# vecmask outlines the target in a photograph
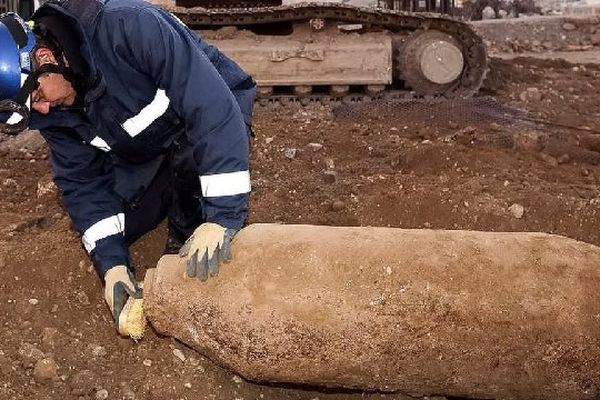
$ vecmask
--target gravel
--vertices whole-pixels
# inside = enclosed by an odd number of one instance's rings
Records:
[[[72,393],[78,396],[82,396],[90,394],[94,390],[96,382],[96,377],[92,371],[88,370],[81,370],[74,374],[71,378],[69,385]]]
[[[58,330],[55,328],[49,327],[47,327],[43,329],[41,336],[41,343],[42,347],[46,350],[50,350],[54,349],[57,343]]]
[[[34,366],[36,362],[44,358],[44,353],[32,344],[28,343],[23,343],[20,347],[18,352],[20,360],[24,368],[30,368]]]

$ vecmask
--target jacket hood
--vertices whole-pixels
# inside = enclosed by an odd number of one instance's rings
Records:
[[[96,65],[90,43],[90,38],[94,37],[98,19],[105,3],[97,0],[50,0],[42,5],[33,15],[31,20],[38,21],[43,20],[47,17],[52,16],[58,16],[73,28],[78,33],[80,41],[79,53],[87,65],[88,73],[86,85],[89,89],[85,96],[86,101],[90,101],[102,94],[104,89],[104,85],[101,74]]]

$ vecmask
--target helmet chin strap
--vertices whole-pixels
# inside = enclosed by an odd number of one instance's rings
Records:
[[[62,65],[50,64],[44,64],[33,72],[29,74],[19,91],[13,99],[4,100],[0,101],[0,113],[8,113],[10,116],[6,122],[0,122],[0,132],[10,135],[16,135],[24,130],[28,127],[31,115],[31,111],[27,105],[28,99],[33,91],[39,86],[38,77],[46,73],[55,73],[63,75],[67,80],[72,81],[73,77],[71,71]]]
[[[26,105],[18,103],[9,99],[0,101],[0,113],[8,113],[10,116],[6,122],[0,122],[0,132],[10,135],[15,135],[28,128],[30,117],[30,111]]]

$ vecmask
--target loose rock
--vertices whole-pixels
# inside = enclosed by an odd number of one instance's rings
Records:
[[[186,358],[182,351],[181,350],[176,348],[177,349],[173,349],[173,355],[182,362],[184,362]]]
[[[325,171],[323,175],[323,179],[325,183],[332,184],[336,182],[337,180],[337,172],[330,170],[326,171]]]
[[[121,391],[121,399],[124,400],[135,400],[136,397],[134,392],[129,388],[123,388]]]
[[[514,135],[513,138],[513,143],[515,148],[520,150],[534,152],[541,152],[543,148],[543,144],[542,137],[538,132],[532,131],[524,131]]]
[[[19,349],[18,353],[23,366],[23,367],[28,368],[32,367],[36,362],[44,358],[44,353],[36,347],[29,343],[23,343]]]
[[[570,31],[576,30],[577,28],[578,27],[574,24],[569,22],[564,22],[562,26],[563,30]]]
[[[554,44],[550,41],[544,41],[542,44],[543,47],[548,50],[552,49],[554,46]]]
[[[526,91],[522,92],[519,98],[523,101],[529,101],[538,102],[542,100],[543,96],[539,89],[534,87],[531,87],[526,89]]]
[[[396,134],[391,134],[389,137],[390,142],[394,143],[395,144],[400,142],[401,140],[400,136]]]
[[[105,400],[107,399],[109,394],[107,390],[105,389],[101,389],[96,392],[95,397],[96,400]]]
[[[499,124],[495,122],[494,122],[490,124],[490,128],[494,131],[502,131],[503,129],[502,125]]]
[[[119,385],[121,389],[121,395],[120,399],[123,400],[135,400],[136,397],[134,392],[133,391],[126,382],[121,382]]]
[[[89,298],[85,292],[82,291],[77,293],[77,299],[80,304],[85,305],[89,305],[90,303]]]
[[[53,359],[49,358],[44,358],[37,361],[34,368],[33,374],[34,378],[38,381],[42,381],[53,380],[57,379],[58,377],[57,373],[58,367]]]
[[[284,152],[284,156],[289,159],[292,160],[296,157],[297,153],[297,149],[295,148],[285,148],[283,152]]]
[[[103,346],[97,345],[92,345],[91,348],[91,352],[94,357],[103,357],[107,355],[107,351]]]
[[[527,91],[528,99],[530,99],[532,101],[537,101],[537,102],[541,101],[543,96],[541,92],[538,88],[532,87],[528,88],[527,87]]]
[[[41,341],[42,347],[46,350],[51,350],[56,346],[58,330],[54,328],[48,327],[47,327],[43,329],[41,336]]]
[[[524,213],[524,208],[522,205],[515,203],[516,204],[512,204],[508,209],[512,216],[518,219],[520,219],[523,217]]]
[[[46,177],[41,179],[38,183],[37,188],[37,196],[38,198],[48,194],[54,194],[58,191],[57,187],[52,179]]]
[[[569,154],[564,154],[557,158],[558,165],[559,164],[565,164],[570,162],[571,160],[571,158]]]
[[[586,177],[590,175],[590,171],[586,168],[582,168],[581,171],[581,175],[585,177]]]
[[[483,9],[482,14],[482,19],[485,20],[494,19],[496,18],[496,14],[494,10],[491,6],[487,6]]]
[[[306,146],[312,149],[313,151],[317,151],[322,149],[323,147],[323,145],[319,143],[310,143]]]
[[[18,186],[18,185],[17,181],[11,178],[7,178],[2,181],[2,185],[5,187],[17,188]]]
[[[333,211],[340,211],[344,209],[345,208],[345,204],[343,201],[339,200],[336,200],[332,203],[331,207]]]
[[[559,164],[557,159],[556,158],[545,153],[540,153],[540,158],[550,166],[553,167],[557,167],[558,165]]]

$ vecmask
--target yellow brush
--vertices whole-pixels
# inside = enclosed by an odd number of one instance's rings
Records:
[[[136,341],[142,339],[143,335],[144,335],[147,323],[144,313],[143,298],[136,299],[130,296],[119,316],[118,326],[118,330],[121,335],[130,337]]]

